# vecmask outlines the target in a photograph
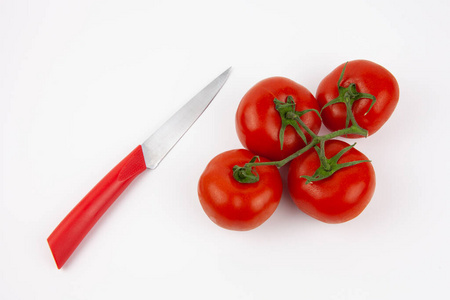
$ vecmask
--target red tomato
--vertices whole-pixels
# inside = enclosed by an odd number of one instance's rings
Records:
[[[279,114],[275,107],[274,98],[286,103],[287,96],[292,96],[296,104],[296,111],[302,111],[308,109],[314,109],[319,110],[318,103],[312,94],[304,87],[289,79],[281,77],[273,77],[261,81],[255,85],[245,94],[240,103],[236,115],[236,130],[242,145],[255,154],[260,155],[274,161],[280,160],[294,153],[305,145],[301,138],[292,126],[288,126],[285,132],[282,151],[279,138],[281,124],[281,119]],[[301,119],[314,133],[318,133],[321,125],[321,121],[318,115],[312,111],[303,115]],[[306,136],[309,140],[309,135],[305,133]]]
[[[375,103],[368,113],[372,100],[365,98],[356,101],[352,107],[355,119],[359,126],[367,130],[370,135],[375,134],[389,118],[393,112],[399,100],[399,86],[394,76],[382,66],[367,60],[356,60],[348,62],[340,86],[347,87],[353,82],[356,86],[356,90],[360,93],[372,94],[376,99]],[[345,64],[341,64],[322,80],[317,89],[316,97],[321,108],[326,104],[339,96],[338,87],[338,81]],[[322,115],[323,121],[326,127],[332,131],[336,131],[345,128],[347,114],[345,104],[341,103],[337,103],[329,106],[323,110]],[[357,135],[347,135],[349,137],[355,138],[363,136]]]
[[[329,177],[324,179],[306,184],[306,179],[300,176],[312,176],[320,164],[319,158],[317,153],[313,148],[291,162],[288,175],[288,186],[291,196],[298,208],[307,214],[321,221],[328,223],[340,223],[348,221],[356,217],[363,211],[370,201],[373,195],[375,188],[375,173],[371,163],[367,162],[360,163],[353,166],[342,168]],[[349,145],[343,141],[333,140],[325,142],[325,155],[330,158]],[[366,156],[354,148],[352,148],[344,154],[337,163],[344,163],[361,160],[367,160]]]
[[[242,166],[253,158],[254,154],[249,151],[244,149],[232,150],[220,154],[210,161],[200,178],[198,186],[198,193],[201,204],[205,212],[212,221],[223,228],[242,231],[256,228],[268,219],[276,209],[281,198],[282,192],[282,181],[278,169],[274,166],[259,166],[255,168],[260,177],[258,182],[254,183],[241,183],[234,179],[232,170],[235,165]],[[269,161],[265,159],[260,158],[261,161]]]

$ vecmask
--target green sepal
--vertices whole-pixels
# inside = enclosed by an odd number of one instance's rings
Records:
[[[247,164],[242,167],[235,165],[233,168],[233,176],[238,182],[243,183],[254,183],[259,181],[259,175],[257,172],[254,167],[249,167]],[[250,160],[249,164],[250,164],[254,163],[257,159],[259,162],[259,156],[255,156]]]
[[[313,112],[317,114],[320,119],[322,120],[322,118],[319,111],[315,109],[305,109],[307,110],[299,111],[301,112],[295,111],[295,114],[299,117],[300,117],[309,112]]]
[[[356,145],[356,143],[347,147],[341,150],[341,151],[331,158],[321,157],[321,164],[319,168],[315,172],[312,176],[300,176],[306,179],[306,185],[314,181],[318,181],[327,178],[331,176],[340,169],[356,165],[357,164],[367,162],[372,162],[369,160],[361,160],[344,163],[337,163],[342,156],[342,155],[348,151]],[[315,149],[318,153],[319,156],[324,155],[319,147],[315,147]],[[322,161],[325,159],[327,167]]]
[[[275,108],[279,113],[281,118],[281,126],[279,134],[280,145],[281,151],[283,148],[284,140],[284,136],[287,126],[292,126],[304,142],[306,145],[307,140],[305,135],[298,123],[299,118],[305,114],[309,112],[314,112],[321,118],[320,114],[317,110],[313,109],[309,109],[302,111],[296,111],[296,104],[292,96],[288,96],[285,103],[275,98],[274,100]]]
[[[362,93],[358,92],[356,88],[356,84],[352,83],[346,88],[342,87],[341,84],[348,62],[344,66],[344,67],[341,73],[337,84],[339,95],[338,97],[332,100],[323,106],[320,113],[327,107],[334,104],[338,103],[342,103],[346,105],[346,109],[347,113],[346,118],[345,128],[348,128],[350,124],[350,120],[355,125],[359,127],[354,118],[352,108],[354,103],[358,100],[367,98],[372,100],[371,104],[369,108],[364,115],[367,115],[372,108],[376,101],[376,97],[370,94],[366,93]]]

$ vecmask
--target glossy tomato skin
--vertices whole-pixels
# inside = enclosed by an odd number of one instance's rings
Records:
[[[399,87],[396,79],[387,69],[373,62],[366,60],[355,60],[348,62],[340,85],[347,88],[351,83],[355,83],[357,91],[361,93],[369,93],[376,97],[376,102],[369,112],[365,115],[369,108],[371,103],[371,99],[361,99],[356,101],[353,106],[353,112],[357,123],[363,128],[367,130],[370,136],[380,129],[392,114],[399,100]],[[326,104],[336,98],[339,94],[337,86],[338,81],[345,64],[345,63],[335,69],[320,82],[316,93],[316,97],[321,108]],[[342,103],[337,103],[325,108],[322,113],[323,123],[329,130],[334,131],[345,128],[346,116],[346,106]],[[359,135],[349,135],[346,137],[357,138],[363,137]]]
[[[271,216],[278,206],[282,193],[282,181],[278,169],[274,166],[260,166],[256,168],[261,180],[255,183],[240,183],[233,178],[233,166],[237,165],[242,166],[253,158],[254,154],[247,150],[243,149],[238,150],[231,150],[220,154],[210,161],[200,178],[198,185],[198,193],[201,205],[209,218],[218,225],[226,229],[242,231],[254,229],[262,224]],[[267,161],[267,159],[259,158],[263,161]]]
[[[283,149],[281,150],[279,136],[281,125],[281,119],[279,113],[275,110],[274,97],[284,103],[289,95],[293,97],[296,104],[296,110],[300,111],[308,109],[313,109],[320,110],[316,99],[306,88],[291,80],[283,77],[273,77],[262,80],[252,87],[243,97],[238,107],[236,115],[236,128],[237,134],[243,146],[255,154],[260,155],[274,161],[280,160],[294,153],[305,145],[292,126],[288,126],[285,132]],[[310,129],[315,133],[319,132],[321,125],[321,121],[318,115],[313,111],[302,116],[301,118]]]
[[[342,223],[350,220],[356,217],[363,211],[370,201],[374,193],[376,181],[373,167],[370,162],[365,162],[338,170],[334,174],[327,178],[307,184],[305,179],[299,176],[312,176],[320,164],[316,150],[312,149],[293,160],[290,166],[288,174],[288,186],[290,194],[297,207],[310,216],[326,223]],[[343,141],[331,140],[325,143],[325,152],[327,157],[330,158],[349,145]],[[361,160],[367,160],[366,156],[353,147],[340,158],[339,163]]]

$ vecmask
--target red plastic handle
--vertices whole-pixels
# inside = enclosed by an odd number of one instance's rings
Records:
[[[114,168],[84,197],[61,222],[47,239],[49,245],[58,268],[59,270],[71,255],[89,231],[111,205],[135,178],[146,169],[144,158],[141,146],[138,146]]]

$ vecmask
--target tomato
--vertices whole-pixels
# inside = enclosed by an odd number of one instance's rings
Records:
[[[287,126],[284,136],[283,150],[281,147],[279,138],[281,125],[281,119],[279,113],[275,108],[274,101],[275,98],[285,103],[288,96],[292,96],[296,104],[296,111],[302,111],[308,109],[314,109],[319,110],[318,104],[315,98],[306,88],[291,80],[283,77],[273,77],[262,80],[252,87],[243,97],[238,107],[236,115],[236,128],[237,134],[243,146],[255,154],[260,155],[274,161],[280,160],[292,154],[306,145],[292,126]],[[314,112],[310,112],[305,114],[301,117],[302,121],[315,133],[319,132],[321,125],[321,121],[318,115]],[[305,134],[309,140],[309,134]]]
[[[352,107],[356,122],[361,127],[367,130],[369,136],[378,131],[389,118],[393,112],[399,100],[399,86],[394,76],[387,70],[383,67],[373,62],[365,60],[355,60],[347,63],[340,86],[345,88],[350,86],[351,83],[355,84],[356,92],[374,95],[376,100],[373,106],[369,111],[372,100],[365,98],[355,101]],[[322,110],[325,105],[339,96],[338,83],[341,74],[345,64],[342,64],[335,69],[320,82],[317,90],[316,97]],[[332,131],[336,131],[345,128],[347,115],[345,103],[335,103],[323,109],[322,115],[323,121],[325,126]],[[363,137],[359,135],[348,135],[348,137],[354,138]]]
[[[340,223],[348,221],[356,217],[363,211],[370,201],[373,195],[375,188],[375,173],[371,163],[367,162],[360,163],[349,167],[342,168],[329,177],[324,179],[306,184],[306,179],[300,176],[312,176],[320,164],[319,156],[315,150],[311,149],[302,155],[294,159],[291,163],[288,174],[288,186],[290,194],[297,207],[307,214],[321,221],[328,223]],[[346,143],[338,140],[330,140],[325,143],[325,153],[327,158],[331,158],[343,149],[350,145]],[[344,163],[361,160],[367,160],[366,156],[354,148],[352,148],[343,154],[337,163]]]
[[[253,158],[254,154],[247,150],[243,149],[231,150],[220,154],[211,160],[202,174],[199,180],[198,187],[198,193],[201,204],[206,214],[213,222],[222,227],[227,229],[244,231],[256,228],[266,221],[273,213],[277,207],[281,198],[283,186],[280,174],[278,170],[275,166],[261,166],[255,167],[255,171],[259,174],[259,181],[254,183],[240,183],[233,176],[233,167],[236,165],[242,166]],[[269,161],[260,157],[260,162]]]

